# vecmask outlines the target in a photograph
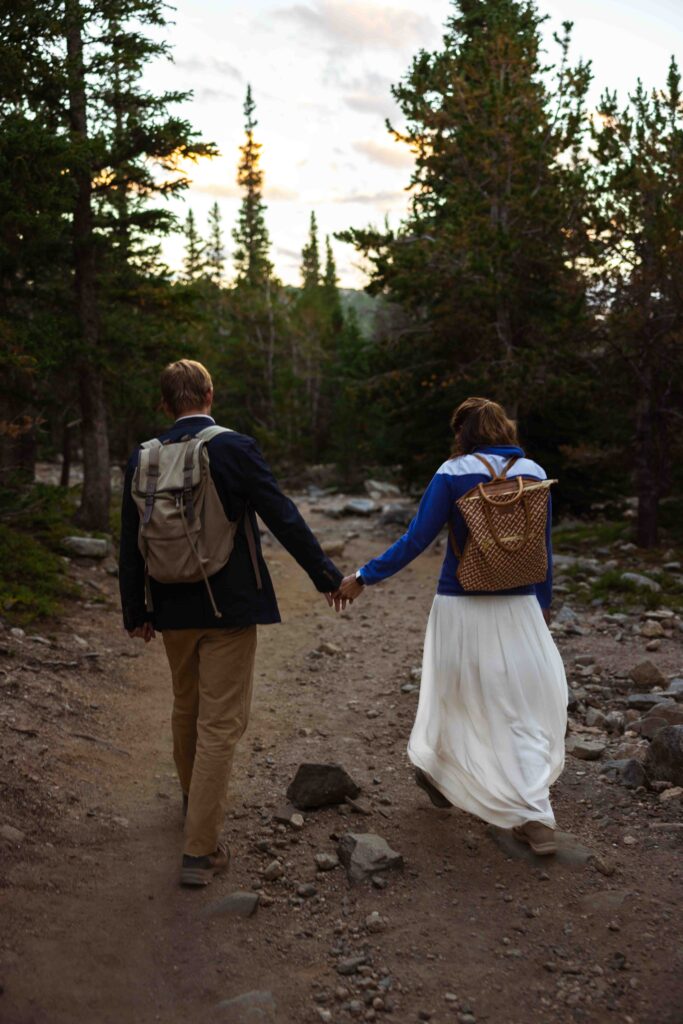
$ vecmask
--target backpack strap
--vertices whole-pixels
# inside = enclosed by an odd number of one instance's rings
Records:
[[[159,474],[160,451],[161,445],[156,438],[157,443],[149,442],[144,446],[149,449],[149,457],[147,471],[147,480],[145,500],[145,508],[143,518],[143,524],[148,524],[151,518],[153,510],[156,490]]]
[[[195,517],[193,487],[193,465],[195,452],[202,442],[192,439],[187,442],[187,447],[185,453],[183,467],[183,508],[188,522],[193,522]]]
[[[495,471],[490,462],[482,455],[478,453],[473,453],[475,457],[484,465],[494,480],[500,479],[498,475]]]
[[[222,433],[229,432],[235,432],[230,429],[217,425],[210,425],[194,435],[198,439],[207,442]]]
[[[512,467],[519,458],[520,456],[516,455],[512,455],[506,463],[502,471],[501,470],[500,478],[506,478],[507,474]]]

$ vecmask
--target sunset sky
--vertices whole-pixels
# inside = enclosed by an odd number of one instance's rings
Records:
[[[169,28],[175,64],[156,64],[146,75],[150,87],[192,89],[195,97],[182,110],[198,130],[220,147],[221,157],[192,167],[193,185],[177,208],[182,218],[191,206],[203,230],[210,205],[219,200],[228,245],[239,202],[234,173],[243,136],[242,106],[247,82],[251,83],[256,103],[266,182],[267,218],[277,273],[288,283],[299,283],[299,261],[311,211],[315,210],[323,234],[389,219],[397,224],[405,207],[412,158],[385,132],[385,117],[400,121],[389,87],[402,77],[417,49],[437,47],[451,4],[446,0],[304,0],[295,3],[288,0],[176,0],[175,24]],[[538,8],[549,15],[547,38],[566,20],[575,21],[573,55],[594,61],[593,103],[607,85],[624,97],[639,75],[648,87],[663,83],[672,52],[683,62],[683,0],[542,0]],[[342,285],[362,288],[364,278],[352,248],[334,241]],[[177,269],[182,258],[182,238],[165,241],[168,264]]]

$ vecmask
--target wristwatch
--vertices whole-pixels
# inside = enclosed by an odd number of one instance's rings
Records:
[[[361,570],[360,569],[356,571],[355,576],[356,581],[362,586],[365,586],[365,581],[362,576]]]

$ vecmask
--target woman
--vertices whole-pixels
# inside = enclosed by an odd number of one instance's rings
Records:
[[[567,685],[562,660],[546,625],[552,592],[552,557],[550,547],[550,515],[547,529],[548,573],[543,583],[489,593],[464,592],[456,575],[459,562],[456,550],[463,551],[468,529],[455,503],[466,492],[491,478],[477,452],[498,472],[516,455],[507,476],[546,479],[545,470],[526,457],[518,442],[516,427],[497,403],[481,398],[469,398],[456,409],[451,421],[455,442],[452,457],[443,464],[433,478],[406,533],[382,555],[369,561],[341,584],[340,595],[347,600],[359,597],[364,586],[376,584],[400,571],[432,542],[446,524],[452,528],[457,544],[448,544],[426,632],[419,705],[408,748],[418,782],[438,807],[454,805],[502,828],[512,828],[516,837],[541,855],[556,853],[555,823],[548,790],[563,770],[566,721]]]

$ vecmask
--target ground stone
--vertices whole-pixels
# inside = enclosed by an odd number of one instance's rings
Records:
[[[360,881],[382,871],[390,869],[398,869],[403,867],[403,859],[401,855],[390,848],[386,841],[381,837],[373,833],[346,833],[341,838],[338,845],[339,859],[346,868],[348,876],[351,881]]]
[[[346,544],[346,540],[342,538],[335,538],[321,541],[321,546],[324,553],[331,558],[340,557],[343,555]]]
[[[606,719],[606,715],[598,709],[593,707],[589,707],[586,713],[586,724],[590,727],[605,727]]]
[[[236,891],[224,898],[208,906],[203,912],[202,916],[206,917],[219,916],[232,916],[248,918],[255,914],[259,904],[259,894],[246,891]]]
[[[0,837],[9,842],[20,843],[24,841],[25,835],[22,831],[8,824],[4,824],[0,826]]]
[[[631,572],[625,572],[621,574],[621,579],[624,581],[631,582],[640,588],[647,589],[653,592],[660,592],[662,588],[659,583],[642,574]]]
[[[566,750],[575,757],[584,760],[598,760],[602,755],[606,748],[606,744],[599,740],[577,736],[570,736],[566,742]]]
[[[367,493],[372,496],[377,495],[384,497],[400,497],[401,493],[400,488],[394,484],[388,482],[369,479],[364,482],[364,486]]]
[[[683,678],[676,678],[670,681],[667,691],[664,691],[663,696],[672,698],[680,702],[683,702]]]
[[[277,1009],[273,994],[268,991],[251,991],[230,999],[219,1002],[216,1006],[217,1011],[225,1011],[221,1018],[230,1024],[276,1024],[277,1019],[276,1015]]]
[[[354,498],[347,501],[342,508],[342,513],[346,515],[352,515],[369,516],[378,510],[376,502],[368,498]]]
[[[488,825],[488,831],[496,845],[502,850],[505,855],[518,860],[524,860],[537,866],[547,867],[553,864],[558,864],[569,867],[580,867],[588,864],[594,856],[593,852],[579,842],[572,834],[559,831],[555,831],[555,838],[558,846],[557,853],[551,857],[535,855],[530,847],[516,839],[511,831]]]
[[[612,760],[605,762],[599,772],[630,789],[648,785],[648,776],[641,762],[634,758],[627,758],[618,760]]]
[[[404,504],[394,503],[388,503],[382,506],[380,521],[381,525],[391,525],[408,526],[414,515],[414,506],[408,506]]]
[[[626,700],[627,708],[648,711],[652,709],[669,704],[675,706],[674,702],[667,698],[661,693],[640,693],[629,695]]]
[[[342,767],[336,764],[303,763],[299,766],[295,777],[287,791],[287,798],[297,807],[304,810],[344,803],[347,796],[353,798],[359,796],[360,788]]]
[[[95,538],[80,536],[70,536],[63,539],[63,547],[75,555],[79,557],[102,559],[107,557],[110,550],[108,539]]]
[[[646,620],[640,628],[640,636],[650,639],[657,639],[665,636],[665,632],[660,622],[653,620]]]
[[[318,869],[319,870],[324,872],[333,870],[340,865],[338,856],[334,853],[321,852],[315,855],[315,862]]]
[[[279,860],[272,860],[267,866],[263,872],[263,878],[267,881],[274,881],[280,878],[284,873],[284,868]]]
[[[678,786],[683,784],[683,725],[670,725],[660,730],[653,739],[645,757],[645,767],[651,777],[660,780],[667,780]]]
[[[659,801],[662,803],[666,803],[683,798],[683,786],[675,786],[662,791],[659,795]]]
[[[657,666],[647,659],[638,663],[630,672],[630,678],[636,685],[645,687],[660,686],[666,685],[665,678]]]

